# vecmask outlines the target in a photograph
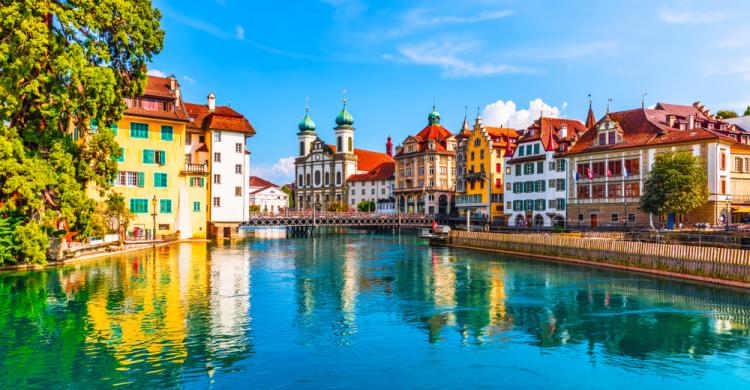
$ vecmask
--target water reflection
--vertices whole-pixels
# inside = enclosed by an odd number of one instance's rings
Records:
[[[525,376],[524,372],[485,365],[504,359],[534,374],[525,385],[534,386],[546,375],[539,367],[566,365],[566,369],[610,378],[599,366],[620,371],[684,381],[686,376],[724,375],[726,383],[739,384],[749,380],[736,372],[747,372],[750,334],[750,308],[747,293],[621,273],[553,264],[457,250],[430,248],[410,236],[342,235],[301,239],[220,244],[188,243],[40,272],[0,273],[0,386],[88,387],[105,385],[166,386],[246,385],[250,381],[258,386],[333,385],[366,387],[381,385],[402,368],[409,371],[400,384],[423,385],[437,375],[452,383],[481,379],[480,373]],[[572,379],[559,385],[581,384]]]

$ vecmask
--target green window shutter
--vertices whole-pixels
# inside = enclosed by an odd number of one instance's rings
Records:
[[[526,153],[527,155],[531,155],[532,153],[532,145],[526,145]]]
[[[165,165],[166,163],[166,152],[163,150],[158,150],[160,151],[156,151],[157,157],[157,158],[156,162],[161,165]]]
[[[541,180],[540,183],[541,190],[542,192],[546,191],[546,182],[543,180]]]
[[[528,165],[529,167],[530,174],[534,174],[534,165],[535,164],[531,163]]]
[[[200,178],[200,186],[201,188],[205,186],[205,178]]]
[[[519,157],[521,157],[525,155],[524,151],[525,151],[524,147],[522,145],[519,149]]]
[[[120,157],[116,158],[116,161],[119,162],[124,162],[125,150],[123,147],[120,147]]]
[[[142,162],[145,164],[154,164],[155,159],[155,155],[154,150],[144,149],[143,148],[142,155]]]
[[[536,154],[540,153],[540,145],[538,144],[534,144],[534,153]]]
[[[537,173],[541,173],[540,174],[544,172],[544,163],[545,162],[541,161],[537,163]]]
[[[558,209],[561,210],[565,210],[566,206],[566,199],[562,198],[560,199],[558,199]]]
[[[520,164],[518,165],[516,165],[515,168],[516,176],[521,176],[522,174],[521,168],[522,168]]]
[[[144,123],[130,122],[130,138],[148,139],[148,124]]]
[[[171,213],[172,211],[172,201],[169,199],[160,199],[159,203],[160,207],[160,213]]]
[[[144,173],[142,172],[138,172],[137,181],[138,187],[144,187],[145,185],[145,180]]]
[[[172,141],[173,139],[173,127],[171,126],[161,126],[161,140],[166,141]]]
[[[166,174],[157,172],[153,174],[154,182],[154,187],[157,188],[163,188],[167,187],[166,178]]]
[[[560,179],[560,187],[557,189],[565,191],[566,189],[566,179]]]
[[[193,178],[189,178],[189,187],[194,187],[194,183]]]
[[[193,203],[193,211],[196,212],[200,212],[201,210],[200,202],[196,201],[194,202]]]

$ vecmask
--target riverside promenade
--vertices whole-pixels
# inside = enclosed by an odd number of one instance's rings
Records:
[[[750,251],[738,249],[618,240],[610,238],[594,237],[571,237],[558,234],[517,234],[451,231],[448,241],[448,246],[506,253],[558,261],[634,271],[744,288],[750,288]]]

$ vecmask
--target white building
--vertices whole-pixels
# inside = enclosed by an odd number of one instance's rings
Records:
[[[350,202],[350,208],[355,208],[361,201],[373,201],[376,205],[381,201],[386,201],[390,199],[394,199],[393,201],[395,210],[395,200],[393,196],[394,178],[395,162],[391,161],[383,163],[366,173],[354,175],[350,176],[347,180],[350,190],[349,196]]]
[[[249,205],[257,205],[262,213],[276,214],[288,209],[289,199],[288,194],[283,191],[281,187],[252,175],[249,179]]]
[[[571,146],[586,129],[581,121],[541,117],[520,135],[516,148],[511,157],[505,159],[506,167],[504,178],[506,184],[505,193],[505,212],[509,226],[524,226],[547,227],[564,224],[566,219],[566,173],[569,167],[561,152]]]
[[[361,195],[362,187],[353,188],[349,178],[355,175],[367,174],[384,163],[394,162],[388,154],[354,148],[354,134],[353,119],[346,108],[346,101],[344,101],[344,107],[335,120],[336,124],[334,131],[337,145],[330,145],[321,140],[315,131],[316,127],[308,112],[298,125],[299,155],[295,160],[296,183],[295,187],[296,209],[301,210],[315,209],[325,211],[335,204],[356,208],[356,200],[352,204],[351,191],[355,190]],[[371,189],[367,188],[366,193],[371,193]],[[379,186],[376,191],[381,191]]]
[[[246,118],[228,106],[215,106],[215,96],[212,92],[207,98],[207,105],[186,104],[190,118],[189,128],[203,129],[210,153],[209,158],[209,177],[208,212],[209,232],[210,236],[232,236],[232,229],[249,218],[249,190],[247,185],[249,178],[249,153],[246,149],[246,139],[255,134],[255,130]]]

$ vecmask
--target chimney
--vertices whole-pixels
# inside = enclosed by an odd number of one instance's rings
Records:
[[[216,98],[214,93],[212,91],[207,97],[207,104],[210,112],[214,112],[215,108],[215,100]]]
[[[695,118],[691,113],[688,117],[688,125],[687,129],[690,130],[694,129],[695,127]]]
[[[567,137],[567,124],[563,123],[560,128],[560,138],[562,139],[566,139]]]
[[[669,114],[666,116],[668,128],[669,127],[672,128],[674,128],[676,118],[675,115],[671,114]]]
[[[390,136],[388,136],[386,146],[386,154],[391,157],[393,157],[393,146],[392,141]]]
[[[174,92],[177,87],[177,81],[175,76],[174,75],[170,75],[169,77],[170,83],[170,91]]]

